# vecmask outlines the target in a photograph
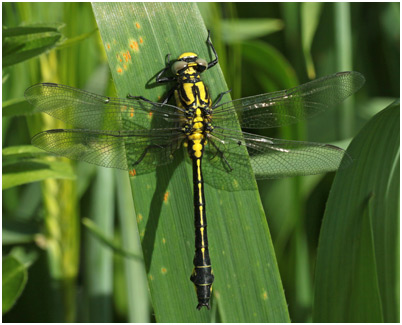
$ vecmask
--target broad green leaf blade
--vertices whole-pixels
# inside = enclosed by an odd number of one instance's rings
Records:
[[[208,229],[212,263],[215,275],[213,311],[195,309],[197,302],[193,286],[189,279],[193,267],[194,241],[192,178],[190,165],[186,161],[186,151],[178,151],[173,162],[165,167],[157,169],[156,173],[132,178],[133,197],[143,248],[151,296],[157,322],[198,322],[211,321],[218,311],[223,322],[285,322],[289,320],[286,303],[265,218],[257,190],[230,192],[216,189],[206,184],[206,206],[209,225]],[[195,51],[202,57],[211,60],[211,53],[206,44],[207,32],[196,5],[176,3],[116,4],[103,3],[93,5],[95,14],[119,97],[124,97],[129,93],[143,96],[157,102],[170,87],[157,86],[154,81],[155,75],[165,67],[165,57],[169,53],[175,58],[185,51]],[[227,88],[218,66],[205,73],[204,79],[208,85],[214,99]]]
[[[3,314],[10,310],[22,292],[24,288],[27,281],[28,275],[27,271],[25,266],[14,257],[10,255],[2,259],[2,312]]]
[[[336,175],[327,205],[321,232],[317,259],[314,310],[314,322],[399,322],[399,314],[399,270],[399,164],[400,160],[399,127],[400,114],[399,102],[390,106],[375,116],[355,138],[347,151],[354,159],[354,164]]]
[[[67,179],[75,179],[75,175],[70,163],[63,161],[51,161],[44,159],[20,159],[14,162],[3,165],[2,189],[6,189],[11,187],[33,182],[39,181],[50,178]]]
[[[270,45],[260,41],[244,41],[242,44],[242,50],[244,57],[252,68],[261,69],[264,73],[258,74],[252,77],[257,79],[261,83],[262,87],[268,91],[275,91],[283,89],[288,89],[298,85],[297,77],[293,68],[287,60],[277,49]]]

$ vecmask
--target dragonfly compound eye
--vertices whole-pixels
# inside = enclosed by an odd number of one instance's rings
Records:
[[[176,61],[172,66],[172,71],[174,74],[178,74],[179,71],[183,69],[187,68],[188,63],[183,61]]]
[[[208,66],[208,64],[206,60],[201,58],[198,58],[196,61],[198,69],[198,71],[202,72],[206,70]]]

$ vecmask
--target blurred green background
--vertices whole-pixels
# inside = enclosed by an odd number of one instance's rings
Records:
[[[6,148],[30,144],[30,137],[42,130],[60,127],[60,123],[49,118],[29,114],[29,106],[23,100],[24,89],[38,82],[56,82],[110,96],[116,94],[91,5],[87,3],[3,3],[3,158],[7,154],[9,165],[3,167],[3,313],[4,309],[4,256],[14,256],[6,263],[16,265],[20,275],[18,292],[3,318],[4,322],[61,322],[65,321],[108,322],[145,322],[157,320],[149,303],[145,271],[140,258],[141,250],[138,237],[130,245],[130,252],[112,252],[108,247],[122,245],[121,220],[117,218],[110,224],[102,224],[102,214],[112,215],[120,210],[131,211],[130,193],[124,200],[124,191],[130,192],[127,176],[121,174],[114,179],[109,171],[86,164],[60,159],[54,160],[46,172],[31,167],[43,163],[40,153],[24,150],[5,153]],[[305,124],[261,133],[269,136],[336,144],[344,148],[371,118],[399,97],[400,81],[400,12],[399,3],[203,3],[197,5],[207,28],[211,30],[213,41],[219,55],[220,63],[233,99],[289,88],[321,76],[347,70],[360,71],[366,78],[366,85],[346,104]],[[260,182],[259,188],[274,246],[291,320],[297,322],[314,321],[314,276],[318,242],[323,215],[334,174]],[[8,28],[33,25],[45,28],[39,47],[34,37],[6,33]],[[85,219],[86,228],[80,223],[83,217],[98,220],[102,228],[97,239],[89,221]],[[399,322],[399,312],[384,312],[383,321]],[[26,181],[13,180],[5,186],[5,175],[21,175]],[[110,195],[105,197],[98,190],[100,186],[110,188]],[[129,268],[134,280],[130,284],[124,274]],[[28,60],[16,61],[22,49]],[[399,306],[399,292],[393,301],[387,303]],[[107,245],[96,248],[103,235]],[[98,293],[99,301],[88,299],[94,292]],[[21,156],[29,160],[10,163]],[[132,261],[128,267],[124,256]],[[222,320],[218,313],[214,321]]]

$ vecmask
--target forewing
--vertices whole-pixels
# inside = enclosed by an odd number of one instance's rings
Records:
[[[147,173],[154,170],[157,166],[169,163],[173,159],[173,154],[180,144],[182,133],[175,130],[127,131],[115,131],[95,132],[91,130],[73,129],[56,129],[42,132],[34,136],[32,140],[32,144],[56,155],[83,161],[105,167],[116,168],[131,171],[131,175],[138,175]]]
[[[71,125],[75,128],[79,128],[97,130],[109,130],[116,131],[121,130],[144,129],[149,128],[152,122],[153,127],[161,127],[180,122],[183,116],[183,110],[177,107],[133,99],[109,98],[67,86],[50,83],[43,83],[32,86],[25,91],[25,97],[34,107],[34,112],[44,112]]]
[[[312,81],[291,89],[244,98],[219,105],[214,108],[213,117],[213,125],[231,127],[232,112],[237,112],[240,123],[243,128],[269,128],[292,124],[311,117],[341,102],[361,88],[365,81],[363,75],[357,72],[341,72]]]

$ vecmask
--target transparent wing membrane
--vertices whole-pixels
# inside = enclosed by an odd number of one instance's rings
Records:
[[[136,131],[99,131],[76,129],[57,129],[42,132],[33,137],[32,143],[36,146],[57,155],[76,160],[80,160],[100,166],[128,170],[133,172],[133,174],[138,175],[152,171],[158,166],[169,163],[172,159],[174,151],[179,147],[180,141],[183,137],[181,133],[173,130],[155,130],[142,132]]]
[[[233,130],[220,128],[215,130],[214,136],[221,141],[214,141],[222,144],[228,154],[229,165],[232,160],[231,156],[239,155],[242,147],[246,147],[248,151],[253,170],[257,179],[264,179],[303,175],[310,175],[333,171],[338,169],[343,158],[345,161],[344,166],[351,162],[351,158],[345,154],[344,150],[334,146],[320,143],[286,140],[271,138]]]
[[[230,190],[255,188],[255,182],[247,177],[250,172],[249,155],[252,169],[258,179],[275,178],[289,176],[317,174],[338,169],[342,160],[345,167],[352,161],[342,149],[326,144],[284,140],[261,136],[234,130],[237,128],[236,113],[242,126],[246,128],[268,128],[291,124],[311,117],[339,103],[359,89],[364,84],[364,77],[358,72],[342,72],[318,79],[291,89],[232,101],[214,107],[212,118],[213,131],[207,135],[207,144],[204,149],[203,170],[205,181],[216,187]],[[186,136],[182,129],[186,119],[185,110],[172,105],[154,103],[142,100],[113,98],[101,96],[67,86],[47,83],[35,85],[27,89],[25,95],[28,101],[34,105],[36,112],[44,112],[73,126],[74,129],[49,130],[38,134],[31,140],[33,144],[56,155],[84,161],[102,166],[129,170],[132,175],[139,175],[153,171],[158,166],[172,162],[174,152],[179,148]]]
[[[151,121],[155,124],[151,127],[160,127],[170,123],[175,123],[180,122],[185,111],[175,106],[153,103],[141,100],[114,98],[102,96],[67,86],[49,83],[44,83],[32,86],[25,91],[25,97],[35,108],[34,112],[43,112],[63,121],[76,128],[90,129],[95,130],[111,130],[115,131],[142,128],[149,128],[151,125]]]
[[[238,114],[239,120],[242,127],[247,128],[269,128],[282,126],[292,124],[312,117],[319,113],[324,111],[341,102],[362,87],[365,81],[364,76],[357,72],[341,72],[312,81],[291,89],[250,97],[243,98],[219,105],[214,110],[213,117],[214,125],[227,125],[226,121],[232,118],[233,111]]]

